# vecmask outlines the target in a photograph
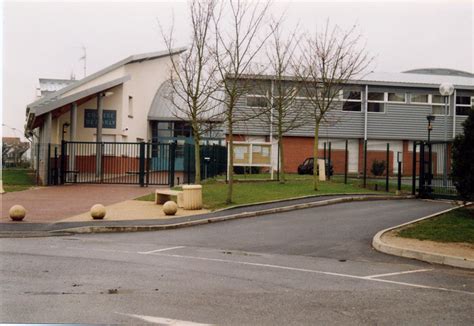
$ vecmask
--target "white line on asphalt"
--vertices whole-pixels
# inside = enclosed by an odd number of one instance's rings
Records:
[[[174,319],[142,315],[130,314],[115,312],[118,314],[136,318],[144,321],[161,325],[170,326],[210,326],[213,324],[205,324],[186,321]]]
[[[75,247],[64,247],[67,249],[84,250],[96,251],[109,252],[124,253],[128,253],[135,254],[137,253],[133,251],[117,250],[111,249],[93,248]]]
[[[388,273],[384,274],[380,274],[365,276],[364,278],[370,279],[375,278],[383,277],[400,275],[405,274],[415,273],[422,272],[432,271],[434,269],[419,269],[417,270],[413,270],[398,272]]]
[[[175,246],[177,247],[172,247],[160,249],[150,251],[142,252],[137,252],[140,254],[151,254],[161,252],[177,249],[184,248],[184,246]]]
[[[286,266],[256,263],[241,261],[228,260],[213,258],[198,257],[192,256],[178,255],[168,254],[152,253],[152,255],[167,257],[170,257],[186,259],[194,259],[198,260],[220,262],[224,263],[237,264],[260,267],[264,267],[284,270],[304,272],[326,275],[342,277],[362,280],[369,281],[393,284],[401,285],[410,287],[428,289],[435,290],[465,294],[474,295],[474,292],[437,287],[430,286],[412,283],[394,281],[390,280],[372,278],[368,278],[363,276],[358,276],[354,275],[330,272],[299,268],[290,267]]]

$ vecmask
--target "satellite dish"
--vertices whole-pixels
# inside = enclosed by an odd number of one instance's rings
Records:
[[[454,90],[454,86],[450,83],[442,83],[439,88],[439,91],[442,96],[449,96],[453,94]]]

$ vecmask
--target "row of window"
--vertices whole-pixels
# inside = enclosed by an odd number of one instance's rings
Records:
[[[445,98],[439,95],[424,93],[418,93],[410,94],[398,92],[368,92],[367,96],[368,102],[367,112],[385,113],[385,103],[404,104],[408,103],[408,94],[410,99],[410,104],[423,105],[430,105],[432,108],[432,114],[437,115],[445,115]],[[342,111],[362,112],[362,91],[355,91],[343,90],[339,99],[344,101]],[[474,97],[464,96],[456,96],[456,115],[465,116],[469,114],[469,110],[474,106]],[[256,95],[248,95],[246,99],[248,107],[268,107],[268,101],[267,96],[260,94]],[[447,115],[450,115],[449,104],[447,110]]]

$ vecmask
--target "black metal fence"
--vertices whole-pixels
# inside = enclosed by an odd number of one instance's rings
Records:
[[[52,185],[68,183],[133,184],[137,184],[141,186],[156,185],[168,185],[172,186],[182,183],[193,183],[195,178],[194,169],[194,145],[175,142],[159,143],[91,142],[69,142],[65,141],[60,145],[49,144],[47,156],[47,184]],[[217,145],[203,145],[201,149],[201,178],[205,179],[225,172],[226,162],[225,147]]]

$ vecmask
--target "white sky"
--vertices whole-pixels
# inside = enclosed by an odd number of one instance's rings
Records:
[[[97,1],[77,2],[27,2],[5,1],[3,5],[2,44],[3,52],[2,69],[2,123],[9,127],[2,127],[3,136],[20,136],[23,132],[26,105],[35,100],[35,90],[38,85],[38,78],[69,78],[73,71],[78,79],[83,77],[82,62],[78,61],[82,54],[81,45],[87,47],[87,74],[91,73],[133,54],[160,50],[164,49],[158,27],[158,19],[165,28],[170,25],[173,12],[175,17],[175,26],[178,45],[186,45],[189,27],[186,10],[186,3],[182,1],[136,2],[101,2]],[[367,43],[367,49],[370,54],[376,56],[375,71],[395,72],[424,67],[444,67],[474,72],[474,0],[428,1],[409,2],[401,1],[341,2],[297,1],[276,1],[273,10],[278,13],[287,8],[287,22],[290,26],[299,21],[302,27],[310,30],[323,23],[329,18],[331,23],[347,28],[357,23]]]

